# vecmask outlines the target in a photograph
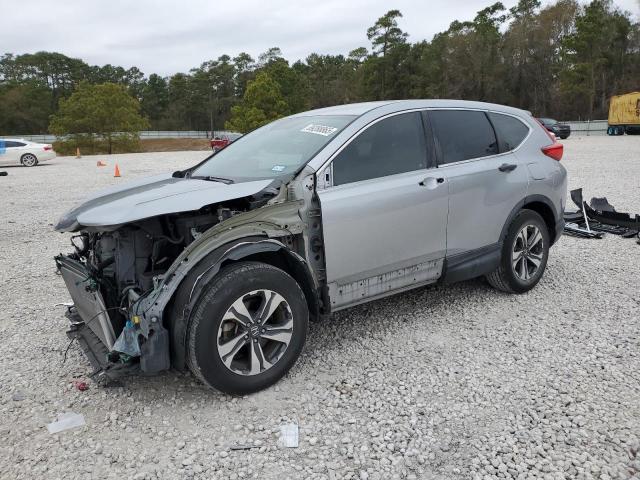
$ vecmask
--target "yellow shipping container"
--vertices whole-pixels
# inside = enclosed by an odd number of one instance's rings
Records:
[[[610,127],[608,133],[611,134],[623,134],[626,128],[627,133],[636,133],[640,124],[640,92],[635,92],[624,95],[613,96],[610,101],[610,105],[608,122]]]

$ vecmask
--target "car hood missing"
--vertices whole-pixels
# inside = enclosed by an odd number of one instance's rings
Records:
[[[197,210],[207,205],[254,195],[270,185],[273,180],[264,180],[230,184],[189,178],[176,178],[169,173],[133,181],[120,186],[112,187],[97,192],[63,215],[54,229],[61,232],[74,232],[86,227],[113,227],[155,216]]]

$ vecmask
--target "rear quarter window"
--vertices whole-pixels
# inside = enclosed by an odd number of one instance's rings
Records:
[[[489,113],[488,115],[495,129],[497,135],[500,148],[500,152],[507,152],[515,149],[520,145],[529,133],[529,129],[523,122],[512,116],[495,113]]]
[[[440,163],[445,164],[490,156],[498,153],[498,145],[493,128],[484,112],[467,110],[434,110],[428,112],[440,152]]]

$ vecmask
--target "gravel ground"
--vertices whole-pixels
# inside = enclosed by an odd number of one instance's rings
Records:
[[[189,165],[202,157],[202,151],[59,159],[36,169],[8,168],[9,177],[0,177],[0,433],[0,478],[147,478],[251,478],[470,479],[478,478],[613,479],[640,478],[640,360],[639,351],[640,245],[611,235],[600,241],[565,237],[553,248],[545,277],[533,291],[521,296],[498,293],[479,280],[446,287],[424,288],[335,314],[330,321],[312,325],[305,352],[288,376],[272,389],[237,399],[206,389],[190,376],[171,372],[160,376],[128,378],[123,387],[104,389],[89,382],[89,391],[78,391],[71,382],[85,378],[91,369],[75,344],[62,362],[68,344],[62,308],[52,306],[69,298],[61,279],[54,274],[53,255],[68,250],[69,236],[51,231],[56,218],[91,190],[131,178]],[[605,195],[618,210],[640,212],[640,137],[588,137],[567,139],[563,163],[570,172],[570,188],[585,187],[585,197]],[[66,410],[84,414],[87,426],[51,435],[45,426]],[[292,421],[300,426],[300,448],[284,449],[277,444],[279,427]],[[113,179],[113,162],[117,161],[125,178]],[[252,450],[229,450],[233,445],[250,445]],[[107,160],[109,167],[96,168],[97,159]]]

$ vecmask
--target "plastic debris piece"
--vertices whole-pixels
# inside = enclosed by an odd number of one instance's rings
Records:
[[[82,414],[77,414],[73,412],[67,412],[62,414],[58,415],[58,420],[47,425],[48,430],[50,434],[54,434],[70,429],[86,425],[84,417]]]
[[[12,395],[12,400],[18,402],[18,401],[22,401],[26,399],[26,394],[25,396],[24,392],[17,390],[19,391],[15,391]]]
[[[256,445],[246,444],[238,444],[230,447],[229,446],[230,450],[248,450],[257,448],[261,448],[260,447]]]
[[[84,381],[78,380],[74,380],[73,383],[77,390],[81,391],[85,391],[89,389],[89,388],[88,384]]]
[[[127,320],[126,324],[116,342],[114,343],[113,350],[123,353],[131,357],[135,357],[140,356],[140,347],[138,341],[138,334],[131,320]]]
[[[283,446],[287,448],[297,448],[299,444],[298,424],[288,424],[280,426],[280,434],[279,443]]]

